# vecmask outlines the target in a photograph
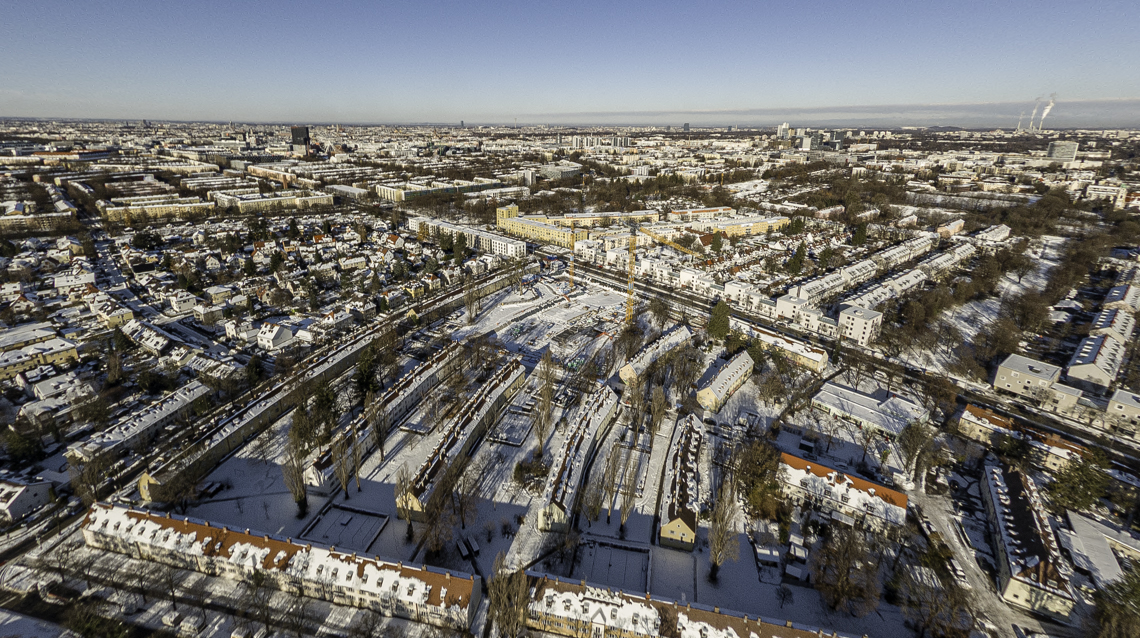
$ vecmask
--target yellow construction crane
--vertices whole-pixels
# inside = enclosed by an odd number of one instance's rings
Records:
[[[628,285],[626,317],[625,321],[626,325],[632,325],[635,319],[637,304],[635,292],[635,267],[636,229],[631,229],[631,233],[629,241],[628,274],[627,287]]]
[[[573,291],[574,283],[575,251],[575,220],[571,217],[570,231],[571,229],[571,252],[569,266],[569,283],[571,291]]]

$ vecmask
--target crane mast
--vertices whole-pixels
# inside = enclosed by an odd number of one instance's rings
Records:
[[[635,253],[637,236],[635,229],[631,229],[629,243],[628,274],[627,287],[628,285],[627,300],[626,317],[625,321],[626,325],[632,325],[635,319],[637,303],[635,291]]]
[[[571,252],[569,266],[569,283],[571,291],[573,291],[574,283],[575,253],[576,244],[575,237],[575,221],[572,217],[570,226],[571,234]]]

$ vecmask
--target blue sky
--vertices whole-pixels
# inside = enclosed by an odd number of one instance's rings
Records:
[[[1134,36],[1140,15],[1138,2],[655,2],[325,2],[20,2],[0,0],[0,21],[9,35],[0,64],[0,116],[75,117],[314,122],[465,122],[708,124],[768,125],[791,118],[801,123],[992,125],[1014,126],[1019,111],[1031,109],[1035,96],[1059,95],[1049,123],[1056,126],[1140,125],[1140,40]]]

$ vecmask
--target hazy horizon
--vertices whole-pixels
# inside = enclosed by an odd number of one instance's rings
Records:
[[[807,126],[958,126],[968,128],[1013,128],[1024,111],[1026,125],[1036,99],[1058,96],[1045,128],[1140,127],[1140,75],[1133,71],[1140,49],[1130,27],[1140,21],[1140,4],[1120,2],[1076,3],[1050,2],[976,3],[954,8],[922,4],[811,2],[788,5],[751,3],[586,3],[545,7],[511,0],[487,4],[451,2],[235,3],[204,1],[172,6],[142,2],[9,3],[0,12],[11,32],[44,38],[47,45],[10,47],[0,94],[0,116],[69,119],[146,119],[180,121],[407,123],[598,125],[770,126],[785,121]]]

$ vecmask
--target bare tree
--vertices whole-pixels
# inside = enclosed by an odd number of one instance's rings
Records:
[[[203,624],[205,624],[206,616],[206,609],[211,591],[206,581],[207,577],[203,575],[196,575],[196,582],[192,585],[185,587],[184,591],[184,595],[190,607],[197,610]]]
[[[659,386],[656,386],[652,389],[650,403],[650,412],[651,434],[655,437],[659,431],[660,427],[664,420],[668,406],[667,400],[663,388]],[[653,439],[651,438],[651,445]]]
[[[389,418],[387,413],[371,393],[366,400],[366,417],[371,429],[373,443],[376,447],[379,453],[381,462],[385,460],[385,446],[388,435],[388,430],[390,425]]]
[[[863,532],[846,528],[837,528],[816,553],[812,568],[812,578],[824,601],[833,609],[843,609],[857,616],[865,615],[877,608],[881,593],[878,570],[868,568],[872,563],[870,549]]]
[[[172,604],[173,609],[177,611],[178,586],[182,579],[182,576],[179,570],[169,565],[162,563],[150,563],[153,567],[153,581]]]
[[[412,480],[412,475],[406,464],[399,467],[395,477],[398,517],[404,519],[407,525],[407,538],[411,539],[413,530],[411,518],[411,509],[407,500],[410,496]]]
[[[788,603],[794,603],[794,595],[791,589],[786,586],[781,584],[777,589],[776,596],[781,609]]]
[[[99,487],[105,478],[109,463],[106,454],[100,453],[89,459],[81,460],[74,458],[69,458],[69,473],[73,488],[86,507],[90,507],[98,498]]]
[[[344,493],[345,499],[349,500],[349,492],[348,487],[351,482],[353,475],[352,457],[347,439],[343,436],[337,436],[332,443],[331,451],[334,473]]]
[[[149,568],[140,568],[138,569],[125,569],[120,571],[125,573],[127,584],[127,589],[139,593],[142,598],[143,604],[147,604],[147,595],[155,586],[153,578],[153,569]]]
[[[286,458],[282,466],[282,470],[284,482],[298,507],[298,518],[303,517],[307,512],[308,505],[307,496],[307,487],[305,482],[302,455],[296,444],[291,441],[289,445]]]
[[[62,582],[67,580],[73,565],[73,558],[78,552],[80,546],[79,542],[61,542],[49,551],[43,552],[35,559],[35,566],[41,570],[57,575]]]
[[[272,428],[270,428],[255,438],[253,450],[254,457],[266,465],[271,455],[274,437]]]
[[[440,552],[453,537],[455,512],[452,496],[453,479],[448,476],[451,472],[450,466],[437,481],[423,509],[423,523],[421,539],[427,551],[434,554]]]
[[[93,551],[81,545],[79,549],[71,555],[72,567],[84,580],[89,589],[92,585],[92,581],[98,566],[101,552]]]
[[[722,477],[713,509],[709,531],[709,550],[710,570],[709,579],[714,582],[717,580],[719,569],[727,559],[737,560],[739,553],[739,549],[734,526],[737,508],[735,480],[731,473],[725,473]]]
[[[620,448],[615,447],[611,449],[610,453],[607,458],[603,476],[603,484],[605,491],[606,502],[608,507],[607,514],[607,523],[609,523],[613,508],[614,500],[618,483],[618,475],[620,471],[621,457]]]
[[[273,609],[271,602],[273,591],[267,576],[262,570],[255,570],[244,577],[241,583],[242,587],[239,602],[240,606],[250,614],[254,620],[267,630],[272,619]]]
[[[604,503],[605,490],[602,486],[600,477],[588,482],[583,497],[583,511],[586,515],[588,523],[598,520]]]
[[[901,576],[901,593],[905,601],[903,612],[917,630],[920,637],[966,635],[974,625],[975,619],[970,593],[953,582],[947,586],[940,582],[934,582],[918,577],[918,571],[903,568]],[[938,576],[931,574],[934,579]]]
[[[934,434],[930,427],[921,422],[910,422],[902,431],[897,439],[898,448],[902,456],[905,468],[908,473],[914,473],[920,464],[918,462],[921,455],[929,453]]]
[[[474,323],[476,317],[480,311],[480,306],[479,289],[475,286],[473,276],[469,275],[465,278],[464,289],[464,301],[468,325]]]
[[[278,621],[296,638],[303,638],[313,634],[310,624],[313,619],[312,607],[312,600],[304,595],[303,590],[298,587],[291,592],[291,604],[287,611],[282,614]]]
[[[653,296],[649,302],[648,311],[653,318],[659,329],[663,329],[668,322],[670,309],[668,304],[661,296]]]
[[[353,472],[355,480],[358,493],[361,491],[360,474],[362,462],[362,451],[358,432],[355,419],[352,423],[352,443],[351,452],[353,468]]]
[[[384,624],[383,617],[379,614],[369,609],[363,609],[358,617],[347,629],[349,638],[381,638],[384,634]]]
[[[455,482],[453,506],[456,514],[459,518],[461,523],[461,528],[465,529],[467,520],[475,515],[478,510],[479,492],[484,471],[484,467],[472,467],[461,473]]]
[[[553,425],[553,388],[555,373],[552,355],[548,349],[540,362],[538,373],[540,385],[539,398],[534,420],[534,426],[537,442],[537,446],[535,454],[536,458],[540,458],[543,453],[546,439]]]
[[[619,532],[624,539],[625,526],[636,502],[637,490],[636,486],[639,464],[635,459],[636,451],[631,448],[623,474],[622,483],[622,489],[620,495],[620,523]]]
[[[526,634],[526,624],[529,595],[526,576],[524,570],[511,570],[506,566],[504,553],[500,552],[495,559],[492,571],[492,576],[488,585],[488,597],[489,601],[488,618],[498,630],[498,635],[504,638],[518,638]]]

